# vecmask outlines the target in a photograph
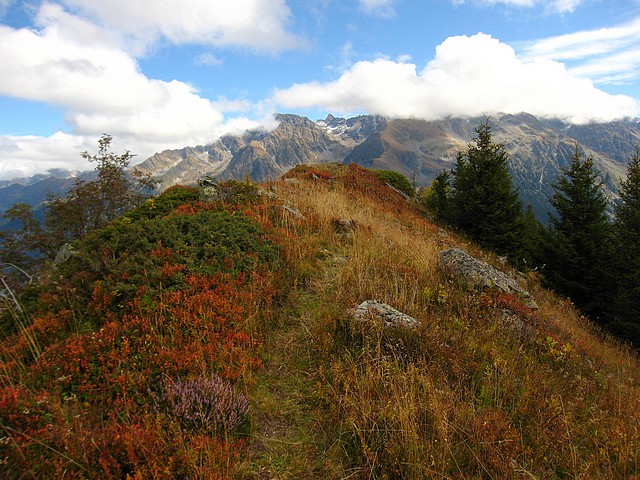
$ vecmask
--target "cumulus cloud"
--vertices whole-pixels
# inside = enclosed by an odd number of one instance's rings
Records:
[[[242,110],[250,110],[250,105],[215,103],[200,96],[192,86],[178,80],[166,81],[148,78],[142,73],[136,60],[121,48],[118,38],[88,21],[66,12],[58,5],[44,4],[38,12],[35,29],[0,27],[0,64],[4,67],[0,79],[0,94],[60,106],[65,112],[65,118],[72,134],[59,132],[49,137],[19,137],[7,136],[0,138],[4,169],[9,165],[27,174],[69,164],[80,165],[78,152],[92,149],[102,132],[107,132],[120,140],[142,160],[153,153],[169,148],[208,143],[243,121]],[[226,118],[226,113],[241,113],[235,118]],[[0,173],[5,178],[10,172]],[[92,168],[86,164],[83,169]]]
[[[560,118],[576,123],[611,120],[640,114],[638,102],[628,96],[608,94],[596,88],[591,81],[570,74],[562,63],[544,58],[525,61],[518,58],[513,48],[484,33],[469,37],[465,36],[450,37],[437,47],[435,58],[419,72],[414,64],[381,59],[356,63],[334,82],[298,84],[274,93],[274,102],[286,108],[304,108],[315,107],[337,112],[365,111],[396,117],[414,117],[430,120],[453,116],[475,116],[487,113],[502,112],[511,113],[525,111],[538,116]]]
[[[389,17],[395,15],[395,10],[394,12],[393,5],[396,0],[359,0],[360,6],[365,12],[376,15],[384,17]]]
[[[302,42],[285,29],[291,17],[291,12],[285,0],[235,0],[231,1],[193,0],[62,0],[67,6],[99,23],[117,31],[138,39],[143,43],[152,44],[161,39],[165,39],[175,44],[206,44],[216,46],[241,46],[257,50],[278,51],[295,47]]]
[[[48,137],[34,136],[0,136],[0,150],[4,159],[0,164],[0,178],[7,179],[21,177],[57,168],[87,170],[87,161],[80,158],[80,151],[93,151],[97,142],[92,145],[83,137],[59,132]]]

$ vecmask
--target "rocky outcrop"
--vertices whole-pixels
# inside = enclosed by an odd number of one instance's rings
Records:
[[[353,313],[353,317],[357,319],[381,319],[387,327],[407,327],[411,328],[415,327],[419,324],[418,320],[397,310],[385,303],[375,300],[368,300],[363,302],[357,307]]]
[[[514,278],[498,270],[492,266],[470,255],[462,249],[456,248],[451,248],[440,252],[439,261],[440,267],[446,272],[475,288],[486,289],[496,289],[503,292],[514,294],[522,298],[527,300],[527,306],[531,308],[537,308],[528,291],[521,287]]]
[[[402,173],[422,187],[428,185],[439,173],[452,167],[459,152],[464,151],[474,135],[474,129],[484,118],[452,118],[434,121],[411,119],[386,119],[382,117],[367,115],[347,119],[330,116],[316,122],[297,115],[277,115],[278,127],[269,131],[248,131],[240,135],[226,135],[209,145],[166,151],[155,155],[135,168],[160,178],[165,189],[175,184],[194,184],[201,175],[210,174],[221,180],[250,178],[255,181],[276,179],[296,165],[320,163],[356,163],[369,168],[392,170]],[[547,222],[548,199],[553,193],[551,185],[570,161],[577,140],[587,155],[593,156],[595,165],[602,173],[605,193],[611,197],[616,190],[617,179],[625,175],[627,164],[640,140],[640,121],[622,121],[605,124],[569,125],[561,121],[540,119],[525,113],[515,115],[494,115],[491,120],[495,142],[503,142],[510,158],[509,168],[524,204],[531,204],[540,221]]]
[[[76,253],[72,246],[68,243],[65,243],[58,251],[55,257],[53,264],[57,266],[65,262],[70,258]]]

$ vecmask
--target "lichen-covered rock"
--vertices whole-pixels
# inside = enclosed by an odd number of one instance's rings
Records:
[[[529,299],[526,305],[531,308],[538,308],[530,298],[530,294],[518,284],[516,280],[486,263],[470,255],[462,249],[456,248],[451,248],[440,252],[439,260],[440,267],[445,271],[472,286],[483,289],[496,289],[500,291],[518,295],[525,299]]]
[[[300,219],[305,219],[305,216],[298,210],[294,208],[287,205],[283,205],[281,208],[289,214],[290,214],[294,217]]]
[[[420,324],[418,320],[397,310],[385,303],[375,300],[367,300],[358,305],[353,314],[354,318],[358,319],[377,318],[381,319],[387,327],[414,327]]]
[[[205,175],[198,180],[198,184],[200,188],[201,200],[211,202],[220,200],[220,191],[219,184],[213,176]]]
[[[72,246],[68,243],[65,243],[59,250],[56,255],[53,264],[57,266],[67,261],[72,256],[76,253]]]

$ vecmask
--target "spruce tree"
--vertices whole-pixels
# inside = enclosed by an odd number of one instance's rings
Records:
[[[545,281],[556,291],[569,297],[583,313],[602,323],[606,323],[611,302],[610,252],[611,226],[606,213],[608,202],[602,191],[602,184],[591,156],[585,157],[577,144],[569,168],[565,170],[553,186],[554,192],[550,202],[557,212],[551,217],[549,242],[546,246]]]
[[[637,149],[628,167],[626,180],[622,181],[619,192],[620,200],[615,207],[614,239],[615,265],[617,292],[614,304],[615,321],[611,328],[621,336],[633,342],[636,346],[640,346],[640,240],[638,236],[640,232],[640,149]]]
[[[444,223],[451,223],[451,207],[450,203],[451,185],[450,173],[447,171],[442,171],[433,181],[424,199],[424,205],[433,212],[434,218],[438,221]]]
[[[502,144],[493,143],[490,121],[486,119],[475,130],[476,135],[468,146],[466,151],[459,153],[453,173],[452,214],[453,223],[479,244],[516,260],[520,250],[523,230],[523,212],[517,189],[513,187],[511,174],[508,169],[509,156]]]
[[[544,263],[542,248],[546,238],[547,232],[545,228],[536,217],[532,205],[528,205],[524,217],[524,224],[521,253],[520,256],[524,263],[523,267],[528,268],[535,268],[542,267]]]

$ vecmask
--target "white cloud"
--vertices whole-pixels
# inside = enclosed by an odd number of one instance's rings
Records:
[[[365,12],[376,15],[384,17],[389,17],[395,15],[395,10],[394,12],[393,5],[396,0],[359,0],[360,6]]]
[[[30,136],[0,136],[0,152],[2,152],[3,160],[0,164],[0,178],[7,179],[26,176],[56,168],[90,170],[87,160],[81,159],[80,152],[85,151],[92,151],[96,149],[97,139],[92,146],[84,137],[58,132],[48,137]]]
[[[489,6],[500,4],[516,7],[532,8],[538,6],[542,6],[547,12],[564,13],[571,13],[585,0],[452,0],[453,5],[460,5],[469,2],[482,5]]]
[[[162,37],[175,44],[204,44],[216,46],[235,46],[248,47],[255,50],[275,52],[295,47],[302,42],[287,31],[286,26],[291,17],[291,12],[284,0],[87,0],[61,0],[68,6],[102,24],[139,40],[147,44],[152,44]]]
[[[570,73],[577,75],[587,77],[598,83],[621,83],[640,78],[640,17],[628,23],[612,27],[584,31],[542,39],[523,45],[521,49],[526,58],[544,58],[563,61],[570,63]]]
[[[546,59],[522,60],[517,57],[513,48],[485,34],[478,34],[471,37],[461,36],[449,38],[436,48],[436,56],[420,73],[413,64],[381,59],[356,63],[336,81],[324,84],[316,82],[295,85],[287,89],[275,91],[274,102],[286,108],[322,108],[336,112],[364,111],[396,117],[415,117],[429,120],[452,116],[475,116],[485,113],[504,112],[509,113],[525,111],[538,116],[562,118],[577,123],[593,120],[604,121],[640,114],[640,105],[632,98],[621,95],[610,95],[596,88],[591,81],[571,75],[561,63]]]
[[[111,134],[138,156],[138,162],[156,152],[169,148],[208,143],[243,121],[242,116],[227,120],[225,113],[251,110],[251,105],[216,103],[200,96],[192,86],[177,80],[167,82],[146,77],[133,57],[120,48],[117,37],[87,21],[65,12],[58,5],[44,4],[38,14],[36,29],[16,29],[0,25],[0,63],[2,70],[0,77],[0,94],[59,106],[64,110],[67,123],[71,128],[71,134],[57,133],[49,137],[27,136],[23,137],[7,136],[0,138],[3,165],[0,169],[0,177],[8,168],[29,174],[47,169],[81,164],[78,151],[92,150],[102,132]],[[93,168],[85,164],[83,169]]]

